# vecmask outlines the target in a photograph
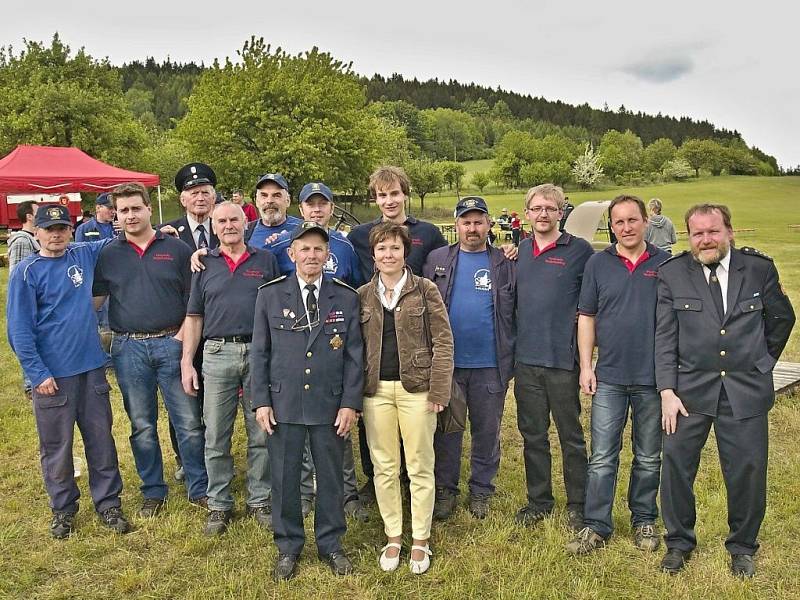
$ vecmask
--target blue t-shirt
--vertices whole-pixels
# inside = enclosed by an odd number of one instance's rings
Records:
[[[247,244],[255,248],[264,248],[266,239],[274,234],[280,234],[289,233],[300,224],[302,223],[302,220],[294,216],[287,216],[285,221],[281,224],[276,226],[266,226],[260,218],[257,222],[251,237],[247,240]]]
[[[336,277],[354,288],[358,288],[365,282],[362,277],[361,265],[357,255],[350,241],[338,231],[329,228],[329,258],[323,268],[323,275],[329,277]],[[283,234],[278,240],[266,246],[276,257],[281,275],[289,275],[295,272],[295,265],[288,256],[288,249],[291,244],[290,234]]]
[[[494,312],[489,252],[467,252],[459,250],[448,311],[454,340],[454,365],[459,368],[497,368],[497,355],[495,335]]]
[[[92,290],[95,268],[100,252],[108,240],[95,242],[70,244],[63,256],[56,258],[43,257],[38,254],[31,255],[15,268],[8,285],[7,318],[8,339],[24,370],[35,388],[49,377],[69,377],[101,367],[106,364],[107,358],[101,347],[92,300]]]
[[[87,242],[117,237],[113,227],[113,223],[100,223],[94,217],[78,225],[74,237],[76,242]]]

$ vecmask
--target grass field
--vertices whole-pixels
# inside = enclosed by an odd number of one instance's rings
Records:
[[[167,459],[171,499],[164,514],[149,523],[133,517],[135,532],[119,538],[101,527],[92,512],[85,472],[78,480],[84,498],[75,536],[65,541],[52,541],[47,532],[50,515],[38,463],[38,444],[29,402],[22,397],[19,370],[4,338],[0,346],[0,532],[0,598],[193,598],[205,600],[220,598],[456,598],[671,599],[680,598],[784,600],[800,597],[800,557],[796,542],[800,537],[800,452],[800,395],[779,398],[770,416],[771,440],[767,517],[762,528],[757,578],[744,583],[728,575],[728,558],[724,549],[726,500],[714,442],[706,446],[697,482],[699,547],[685,574],[672,578],[657,571],[662,551],[647,556],[635,549],[630,540],[629,514],[624,501],[630,462],[629,447],[623,454],[615,512],[616,534],[607,548],[580,560],[567,556],[562,547],[569,537],[565,522],[560,452],[554,451],[554,483],[558,512],[536,530],[519,529],[513,525],[513,514],[525,502],[521,439],[516,429],[513,393],[508,395],[501,441],[504,451],[490,518],[475,522],[463,507],[449,523],[433,525],[434,563],[428,575],[413,577],[403,563],[395,574],[381,573],[376,558],[384,539],[378,511],[373,507],[368,524],[351,523],[344,543],[355,563],[356,575],[336,580],[316,558],[310,518],[306,523],[309,539],[295,581],[274,585],[269,576],[275,553],[270,536],[240,518],[223,538],[205,539],[200,532],[205,514],[186,504],[183,487],[171,480],[171,461]],[[657,194],[680,230],[681,213],[692,203],[706,200],[727,202],[732,208],[735,227],[756,229],[736,237],[739,245],[750,244],[774,256],[794,305],[800,307],[800,232],[786,227],[800,222],[800,178],[767,179],[726,177],[631,190],[646,199]],[[122,504],[133,516],[141,499],[128,440],[129,424],[112,381],[116,436],[125,486]],[[240,515],[243,511],[242,494],[245,445],[239,423],[234,444],[238,470],[234,488]],[[488,198],[493,211],[522,204],[521,192]],[[570,194],[573,201],[612,197],[622,190]],[[795,332],[783,359],[800,361],[799,333]],[[454,197],[429,197],[428,204],[452,211]],[[162,446],[169,449],[166,423],[162,417]],[[584,398],[584,424],[588,427],[589,398]],[[0,292],[5,296],[6,270],[0,274]],[[463,461],[462,489],[469,476]],[[550,445],[559,448],[554,433]],[[75,455],[83,454],[77,441]]]

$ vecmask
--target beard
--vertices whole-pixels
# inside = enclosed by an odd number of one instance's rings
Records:
[[[730,242],[726,241],[723,241],[718,243],[715,248],[709,248],[701,249],[692,247],[691,252],[694,260],[703,265],[708,265],[714,263],[718,263],[730,252]]]

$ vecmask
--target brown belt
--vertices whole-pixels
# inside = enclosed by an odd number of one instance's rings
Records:
[[[132,339],[139,340],[171,336],[175,334],[179,331],[180,327],[174,327],[155,332],[115,332],[115,335],[127,336]]]

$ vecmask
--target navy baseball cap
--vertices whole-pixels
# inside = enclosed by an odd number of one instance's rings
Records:
[[[466,196],[459,201],[456,206],[454,216],[457,218],[470,211],[477,210],[486,214],[488,214],[488,208],[484,199],[478,196]]]
[[[304,185],[299,195],[299,202],[304,202],[309,199],[313,195],[318,194],[322,196],[330,202],[333,202],[333,195],[329,187],[320,182],[312,182]]]
[[[215,186],[217,182],[216,175],[211,167],[203,163],[196,162],[187,164],[178,171],[175,177],[175,186],[178,192],[184,191],[193,187],[201,185],[210,185]]]
[[[287,181],[283,175],[279,173],[268,173],[261,176],[255,185],[255,189],[259,189],[264,183],[269,182],[273,182],[288,192],[289,190],[289,186]]]
[[[96,197],[95,204],[98,206],[112,206],[112,202],[110,193],[101,193]]]
[[[72,222],[67,207],[59,205],[49,204],[39,205],[35,218],[35,227],[46,228],[55,225],[67,225],[72,226]]]
[[[325,228],[322,227],[313,221],[304,221],[293,230],[291,234],[291,239],[290,243],[309,233],[314,232],[318,233],[323,236],[326,242],[329,240],[329,235]]]

